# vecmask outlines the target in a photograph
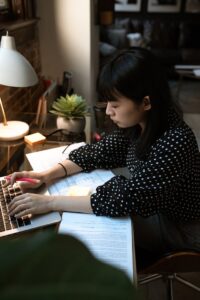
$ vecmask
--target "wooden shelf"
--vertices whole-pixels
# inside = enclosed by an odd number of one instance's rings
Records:
[[[0,31],[6,31],[4,30],[12,31],[17,30],[21,28],[27,27],[37,23],[39,19],[37,18],[33,18],[35,19],[23,20],[18,20],[6,22],[1,22],[0,27]]]

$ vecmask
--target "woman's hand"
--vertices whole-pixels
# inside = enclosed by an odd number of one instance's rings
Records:
[[[16,181],[20,181],[20,186],[22,190],[23,191],[27,189],[35,189],[39,187],[44,183],[45,183],[45,177],[43,172],[26,171],[21,171],[23,172],[15,172],[8,176],[7,177],[7,181],[6,185],[11,184],[9,185],[13,185]],[[25,181],[23,181],[23,178],[25,178]],[[22,181],[20,180],[22,177]]]
[[[52,202],[54,198],[54,196],[44,195],[35,194],[31,193],[25,193],[14,198],[9,205],[9,210],[10,216],[14,216],[17,218],[23,217],[28,215],[29,214],[35,215],[36,214],[48,213],[48,212],[52,211]]]

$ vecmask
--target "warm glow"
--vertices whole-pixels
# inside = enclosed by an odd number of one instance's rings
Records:
[[[6,126],[7,125],[7,121],[6,116],[2,102],[1,97],[0,99],[0,106],[3,118],[3,125]]]

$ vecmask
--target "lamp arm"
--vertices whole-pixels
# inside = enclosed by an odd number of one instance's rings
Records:
[[[0,97],[0,106],[3,118],[3,123],[5,127],[7,125],[7,121],[6,116],[2,102],[2,101]]]

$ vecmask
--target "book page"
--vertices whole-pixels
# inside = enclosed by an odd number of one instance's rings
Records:
[[[133,280],[135,275],[133,272],[133,265],[132,232],[132,226],[130,218],[118,218],[98,217],[94,215],[90,215],[78,213],[63,213],[62,220],[59,227],[59,233],[64,234],[69,234],[80,240],[87,246],[94,256],[104,262],[112,265],[121,269]]]
[[[68,191],[71,186],[77,186],[77,190],[79,186],[86,187],[93,193],[95,192],[97,187],[101,185],[105,182],[112,178],[114,175],[111,171],[107,170],[95,170],[89,173],[81,173],[70,176],[57,181],[53,184],[48,187],[50,194],[57,195],[67,195]]]
[[[133,280],[136,281],[136,271],[135,262],[135,256],[133,259],[133,236],[131,219],[129,217],[125,218],[111,218],[102,216],[98,216],[90,214],[72,213],[64,212],[62,216],[62,220],[59,227],[59,233],[70,234],[79,239],[90,249],[94,256],[101,260],[125,271],[128,276]],[[88,187],[91,191],[91,193],[95,192],[97,187],[107,181],[115,175],[112,172],[107,170],[95,170],[89,173],[80,173],[58,181],[48,187],[50,194],[55,195],[67,195],[71,186],[83,187]]]

